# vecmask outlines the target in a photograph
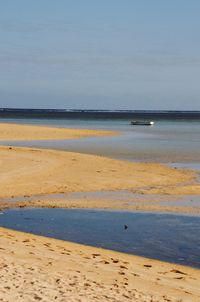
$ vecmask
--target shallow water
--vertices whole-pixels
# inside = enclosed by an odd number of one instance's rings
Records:
[[[0,217],[0,226],[6,227],[18,230],[75,242],[138,255],[181,264],[188,265],[200,268],[200,218],[196,217],[162,214],[137,213],[89,210],[59,209],[16,209],[5,211]],[[125,224],[129,227],[126,231],[124,228]]]
[[[3,122],[27,123],[37,125],[44,125],[60,127],[85,128],[121,131],[122,135],[113,137],[86,138],[79,140],[40,141],[24,142],[9,142],[10,145],[50,148],[103,155],[116,158],[138,161],[153,161],[169,163],[193,163],[199,165],[200,161],[200,121],[193,120],[179,121],[166,120],[161,121],[157,121],[153,127],[143,126],[131,126],[129,120],[62,120],[22,119],[11,119],[5,120],[4,118]],[[1,142],[1,144],[8,144],[8,142]]]
[[[163,206],[180,207],[192,207],[199,208],[200,206],[200,196],[193,195],[189,195],[187,196],[183,196],[181,199],[177,200],[168,201],[159,202],[159,205]]]

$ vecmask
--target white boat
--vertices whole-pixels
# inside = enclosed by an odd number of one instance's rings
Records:
[[[139,121],[135,120],[137,121],[131,121],[131,125],[135,125],[138,126],[136,125],[141,126],[153,126],[154,125],[154,121]]]

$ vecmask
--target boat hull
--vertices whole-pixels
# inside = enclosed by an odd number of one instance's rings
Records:
[[[140,126],[153,126],[154,124],[154,122],[152,121],[142,122],[144,121],[131,121],[131,125]]]

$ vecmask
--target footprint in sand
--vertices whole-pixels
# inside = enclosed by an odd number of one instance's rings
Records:
[[[61,252],[61,254],[66,255],[72,255],[69,253],[65,252]]]
[[[169,271],[177,274],[187,275],[187,274],[181,271],[176,269],[171,269],[173,270]]]
[[[118,263],[119,261],[120,260],[116,259],[111,258],[111,259],[113,263]]]
[[[28,239],[26,239],[21,242],[25,243],[30,242],[30,240]]]
[[[100,254],[92,254],[93,258],[100,256],[102,255]]]
[[[142,265],[147,268],[151,268],[152,266],[153,265],[144,264],[146,265]]]
[[[49,247],[51,244],[52,243],[45,243],[42,245]]]
[[[64,251],[71,253],[71,250],[65,249],[64,247]]]
[[[128,268],[122,265],[120,265],[120,268],[123,269],[128,269]]]
[[[108,261],[104,260],[99,262],[102,262],[100,263],[106,264],[110,264]]]
[[[136,277],[140,277],[141,276],[135,273],[132,273],[132,275]]]
[[[185,278],[183,277],[176,277],[173,279],[181,280],[185,280]]]

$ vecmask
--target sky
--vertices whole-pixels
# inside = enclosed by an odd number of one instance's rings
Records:
[[[200,110],[200,0],[68,0],[1,0],[0,5],[0,107],[31,108],[88,109],[114,109],[179,110]]]

